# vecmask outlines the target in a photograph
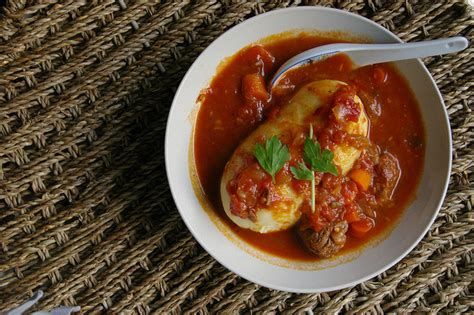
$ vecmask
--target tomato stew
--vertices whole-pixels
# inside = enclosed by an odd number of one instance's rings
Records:
[[[425,135],[422,121],[416,100],[406,81],[390,63],[364,67],[354,70],[350,59],[344,55],[338,55],[317,63],[306,65],[290,72],[281,80],[270,98],[266,90],[267,83],[276,69],[286,60],[302,51],[321,45],[342,41],[334,38],[326,38],[303,33],[296,36],[276,38],[263,44],[246,47],[233,56],[222,65],[208,88],[202,91],[200,98],[201,103],[195,127],[194,144],[195,163],[201,186],[214,211],[241,239],[266,252],[285,258],[309,261],[356,249],[388,229],[394,224],[414,197],[423,170]],[[284,231],[262,234],[241,228],[228,218],[222,206],[220,194],[220,181],[225,166],[236,148],[261,122],[278,115],[279,109],[287,103],[298,89],[307,83],[323,79],[339,80],[349,84],[346,88],[342,88],[334,95],[330,109],[325,115],[330,117],[324,127],[314,131],[322,149],[332,150],[337,143],[348,143],[364,151],[346,176],[335,176],[329,173],[315,173],[316,191],[316,213],[311,210],[310,197],[306,199],[300,209],[303,215],[298,226]],[[341,124],[345,121],[356,121],[361,111],[352,100],[356,93],[362,101],[369,123],[369,138],[351,136],[341,131]],[[330,235],[337,245],[340,238],[342,245],[330,250],[311,250],[310,233],[321,233],[329,227],[337,232]],[[308,196],[309,182],[292,178],[288,167],[296,164],[296,160],[291,160],[276,174],[276,182],[290,181],[294,190]],[[272,184],[271,180],[253,157],[240,177],[251,176],[261,173],[266,189]],[[254,209],[236,198],[231,206],[234,214],[252,219]],[[227,185],[232,198],[239,185],[238,178]],[[290,150],[300,150],[304,142],[291,139],[291,143],[296,143],[296,149],[289,145]],[[296,158],[302,161],[301,154]]]

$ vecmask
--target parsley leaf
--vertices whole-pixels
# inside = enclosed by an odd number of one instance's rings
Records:
[[[301,180],[313,180],[313,172],[309,169],[307,168],[306,164],[302,163],[300,163],[298,164],[299,168],[293,167],[293,165],[290,169],[296,179]]]
[[[299,168],[291,167],[290,169],[296,179],[301,180],[307,180],[311,181],[311,207],[313,214],[316,210],[315,203],[315,178],[314,171],[331,173],[336,176],[338,175],[337,169],[333,162],[334,155],[332,151],[326,149],[321,152],[321,147],[317,140],[313,140],[313,126],[310,125],[309,137],[305,141],[303,149],[303,158],[306,163],[298,163]],[[306,164],[310,165],[311,169],[307,167]]]
[[[264,146],[259,143],[255,145],[254,151],[254,155],[263,169],[272,176],[273,183],[275,181],[275,175],[284,165],[290,158],[289,150],[287,146],[282,144],[280,140],[276,136],[272,136],[269,140],[266,141]]]
[[[334,153],[327,149],[322,152],[322,158],[320,162],[320,167],[322,172],[327,172],[332,174],[336,176],[338,176],[338,172],[336,167],[334,163],[333,164]]]
[[[319,143],[315,140],[307,138],[304,144],[304,151],[303,157],[306,163],[308,163],[314,171],[330,173],[338,177],[337,169],[333,162],[334,154],[330,150],[326,149],[321,152],[321,147]]]

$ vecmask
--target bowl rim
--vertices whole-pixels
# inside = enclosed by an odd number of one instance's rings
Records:
[[[436,208],[433,212],[429,222],[417,238],[395,259],[381,267],[356,280],[338,285],[317,289],[310,289],[280,286],[257,279],[240,270],[238,271],[233,268],[211,250],[203,240],[198,235],[188,217],[183,212],[178,205],[180,197],[176,187],[172,187],[170,179],[172,175],[172,170],[170,170],[170,163],[171,157],[168,149],[171,144],[170,134],[171,126],[170,122],[177,109],[178,95],[183,92],[187,79],[195,69],[196,65],[203,55],[214,47],[217,43],[223,37],[238,31],[239,26],[252,23],[256,20],[268,17],[269,16],[283,14],[290,11],[309,11],[335,12],[338,14],[343,14],[362,21],[386,33],[394,42],[405,43],[401,39],[389,30],[369,19],[354,13],[339,9],[331,8],[320,6],[298,6],[300,7],[283,8],[270,11],[250,18],[232,27],[224,32],[215,39],[200,54],[189,68],[183,77],[174,95],[168,116],[165,134],[165,163],[166,173],[171,193],[180,215],[186,226],[196,240],[213,258],[227,269],[238,275],[246,280],[268,288],[283,291],[297,293],[314,293],[334,291],[357,285],[370,279],[384,272],[394,266],[404,258],[419,244],[433,224],[440,210],[445,199],[449,183],[452,166],[452,133],[448,113],[442,96],[437,85],[429,71],[420,59],[415,60],[430,80],[439,101],[442,106],[442,110],[447,129],[447,136],[449,150],[447,171],[444,175],[444,186],[442,189],[442,194],[437,197]],[[194,132],[192,132],[190,137],[194,137]],[[193,129],[195,122],[193,118]]]

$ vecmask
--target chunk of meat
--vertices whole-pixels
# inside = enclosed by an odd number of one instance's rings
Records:
[[[367,114],[371,122],[375,122],[381,117],[382,113],[382,109],[381,104],[379,100],[378,92],[374,89],[370,89],[368,90],[359,90],[357,94],[362,101],[364,105]]]
[[[348,228],[348,223],[344,220],[342,221],[329,223],[319,232],[317,232],[311,228],[303,228],[303,224],[298,230],[298,234],[309,251],[317,256],[325,258],[333,256],[335,254],[344,247],[346,240],[346,235]]]
[[[360,193],[357,200],[357,203],[360,208],[365,215],[373,219],[377,218],[376,217],[376,210],[378,206],[375,196],[370,193]]]
[[[380,203],[386,203],[390,201],[392,197],[393,192],[397,184],[401,174],[399,166],[398,161],[392,154],[388,153],[383,153],[380,157],[378,163],[375,167],[376,174],[377,174],[375,182],[376,195]]]

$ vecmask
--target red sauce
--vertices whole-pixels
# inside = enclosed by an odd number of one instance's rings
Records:
[[[328,43],[341,42],[341,39],[325,38],[307,34],[301,34],[296,37],[278,38],[262,45],[271,55],[262,54],[256,47],[245,48],[230,58],[219,70],[208,88],[201,95],[202,104],[197,117],[194,140],[194,151],[196,167],[200,183],[205,195],[213,210],[241,239],[264,251],[281,257],[299,260],[314,260],[319,259],[306,250],[293,229],[275,233],[261,234],[240,228],[227,217],[221,204],[219,186],[224,167],[241,141],[247,137],[258,125],[261,120],[278,114],[278,108],[287,103],[298,89],[307,83],[322,79],[333,79],[346,82],[357,89],[357,95],[362,99],[370,124],[369,139],[398,159],[401,175],[389,205],[378,209],[374,227],[362,237],[349,236],[342,252],[359,248],[365,243],[389,229],[397,220],[414,197],[423,168],[425,135],[422,121],[416,100],[406,81],[391,64],[383,64],[365,67],[352,71],[352,63],[346,55],[338,55],[324,61],[307,65],[289,73],[285,78],[285,84],[294,87],[280,90],[272,95],[271,101],[261,106],[243,109],[249,97],[242,92],[241,86],[256,79],[248,76],[258,72],[267,82],[275,70],[286,60],[304,50]],[[357,109],[349,104],[344,114],[351,120],[358,115]],[[258,92],[252,93],[262,100],[266,96]],[[256,60],[260,60],[264,67],[256,67]],[[364,169],[363,161],[359,161],[360,167]]]

